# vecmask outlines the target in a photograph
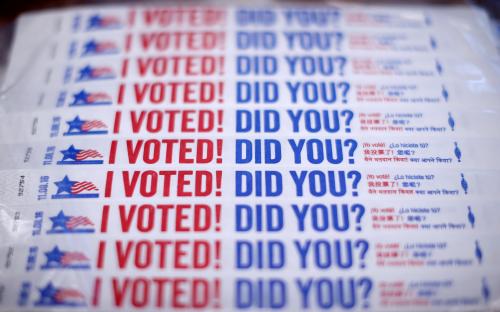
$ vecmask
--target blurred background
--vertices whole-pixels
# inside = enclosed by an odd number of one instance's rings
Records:
[[[79,5],[112,4],[131,3],[139,4],[146,2],[143,0],[129,1],[105,0],[2,0],[0,3],[0,26],[13,21],[19,14],[28,11],[52,8],[58,8]],[[472,4],[479,5],[487,9],[494,18],[500,18],[500,0],[370,0],[346,0],[341,2],[372,3],[380,3],[405,5],[418,4],[453,5],[454,4]],[[270,1],[256,0],[246,1],[238,0],[236,1],[197,1],[194,3],[206,3],[215,4],[219,3],[232,4],[236,3],[243,4],[247,3],[251,4],[277,3],[284,1]],[[195,1],[177,1],[167,0],[165,1],[146,1],[149,2],[158,3],[185,4]],[[323,3],[332,1],[318,1],[306,0],[302,3]],[[302,1],[295,0],[286,2],[298,3]]]
[[[312,4],[333,3],[336,1],[292,0],[285,1],[273,0],[202,0],[198,1],[180,0],[147,1],[141,0],[53,0],[0,0],[0,84],[2,79],[4,68],[8,58],[10,43],[13,36],[14,24],[16,17],[25,12],[47,9],[64,8],[79,5],[100,5],[123,4],[141,4],[148,3],[166,5],[206,4],[207,5],[230,5],[241,4],[260,5],[285,3],[298,4],[310,3]],[[488,11],[491,17],[492,21],[493,32],[500,38],[500,0],[370,0],[345,0],[339,2],[354,3],[386,4],[409,5],[421,4],[445,6],[448,5],[474,5],[482,7]]]

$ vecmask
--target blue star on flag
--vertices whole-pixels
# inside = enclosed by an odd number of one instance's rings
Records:
[[[60,181],[54,182],[54,183],[57,187],[58,188],[56,194],[65,193],[71,193],[71,187],[77,182],[75,181],[71,181],[66,174],[63,179]]]
[[[81,91],[73,95],[74,100],[73,101],[72,105],[76,105],[81,103],[86,104],[88,100],[88,96],[91,94],[82,89]]]
[[[78,115],[72,120],[70,121],[65,122],[68,124],[69,128],[67,132],[71,132],[74,129],[78,130],[79,133],[81,130],[81,128],[85,122],[85,121],[80,119]]]
[[[92,16],[91,16],[88,22],[88,28],[90,29],[95,28],[99,28],[101,26],[102,22],[102,18],[98,15],[94,15]]]
[[[77,154],[83,150],[79,149],[76,149],[72,143],[68,149],[59,151],[63,154],[63,158],[62,161],[66,160],[67,159],[76,160],[77,158]]]
[[[84,49],[83,54],[90,54],[95,52],[97,47],[98,46],[96,41],[92,39],[93,40],[89,40],[84,46]]]
[[[55,217],[50,217],[50,219],[52,223],[52,229],[50,230],[54,230],[58,228],[62,228],[64,230],[68,229],[67,228],[67,223],[70,219],[70,217],[63,214],[65,213],[61,210]]]
[[[87,79],[92,76],[93,69],[92,68],[90,65],[87,65],[85,66],[79,70],[79,75],[78,80],[83,80]]]
[[[39,288],[40,296],[38,303],[45,304],[51,304],[56,303],[55,297],[57,293],[58,289],[53,286],[52,282],[50,282],[43,288]]]
[[[55,263],[56,265],[60,264],[62,258],[64,254],[64,252],[60,251],[57,245],[51,251],[47,252],[44,253],[47,259],[46,265],[50,267],[51,263]]]

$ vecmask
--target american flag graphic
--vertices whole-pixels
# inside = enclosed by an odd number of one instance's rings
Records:
[[[112,68],[108,67],[95,67],[88,65],[86,65],[79,70],[79,73],[77,78],[76,81],[86,81],[100,79],[111,79],[115,78],[115,75]]]
[[[96,92],[94,93],[89,93],[87,97],[86,102],[88,104],[99,102],[106,102],[111,101],[111,97],[107,94],[103,92]]]
[[[64,251],[60,250],[57,244],[53,249],[44,253],[48,261],[43,265],[41,267],[42,270],[55,269],[63,268],[66,269],[90,269],[90,262],[88,258],[82,252]],[[62,227],[68,228],[67,223]],[[63,217],[67,218],[66,216]]]
[[[69,106],[75,106],[96,105],[107,105],[112,103],[111,96],[104,92],[88,92],[83,89],[73,95],[74,99],[72,103],[69,104]]]
[[[103,159],[102,161],[103,156],[97,150],[91,149],[80,149],[76,148],[72,143],[67,149],[60,151],[63,156],[61,160],[56,163],[60,165],[73,164],[103,164]],[[69,188],[68,188],[66,192],[71,193]]]
[[[108,67],[97,67],[99,68],[94,68],[92,69],[90,74],[90,78],[99,78],[114,77],[114,73],[112,69]]]
[[[113,16],[104,16],[98,14],[91,16],[88,21],[88,25],[87,28],[88,30],[97,29],[103,29],[120,27],[121,26],[121,22],[120,21],[117,17]]]
[[[39,288],[40,296],[38,301],[34,302],[34,306],[40,306],[47,307],[51,306],[68,307],[81,307],[86,306],[86,302],[85,297],[80,290],[72,288],[55,287],[51,281],[45,287]],[[65,309],[66,311],[69,309]]]
[[[69,229],[74,229],[81,226],[94,226],[93,222],[87,217],[81,216],[75,216],[74,218],[72,215],[66,223],[66,227]]]
[[[96,53],[103,53],[115,51],[117,50],[117,47],[115,43],[111,42],[100,42],[96,44],[94,51]]]
[[[57,302],[63,302],[81,299],[85,299],[84,295],[79,291],[74,289],[64,288],[58,288],[56,292],[54,298]]]
[[[98,191],[98,188],[91,182],[85,181],[81,181],[83,182],[75,182],[71,187],[71,194],[77,194],[81,193],[85,191]]]
[[[109,54],[116,53],[118,52],[118,48],[116,44],[114,42],[108,41],[97,41],[93,39],[91,39],[84,44],[83,49],[82,56],[91,55]]]
[[[99,120],[87,120],[81,119],[78,115],[72,120],[66,121],[68,126],[68,130],[63,135],[67,136],[78,135],[86,135],[105,134],[108,132],[107,127],[105,123]]]
[[[103,157],[99,152],[95,150],[90,149],[88,150],[82,150],[76,154],[76,160],[79,161],[84,160],[90,158],[101,158]]]
[[[64,252],[63,256],[61,258],[61,263],[63,266],[67,266],[75,263],[76,262],[85,262],[90,260],[82,253],[80,252]]]
[[[113,16],[99,16],[98,19],[95,19],[99,22],[97,24],[99,27],[107,28],[105,27],[119,26],[121,25],[120,21],[117,17]]]
[[[82,131],[87,132],[93,129],[100,129],[107,128],[105,124],[102,121],[98,120],[88,120],[90,121],[86,121],[82,124],[81,129]]]
[[[74,181],[70,180],[66,174],[63,179],[59,181],[54,182],[57,188],[56,194],[51,197],[54,199],[77,198],[95,198],[100,197],[98,193],[91,191],[96,191],[100,190],[91,182],[87,181]]]

